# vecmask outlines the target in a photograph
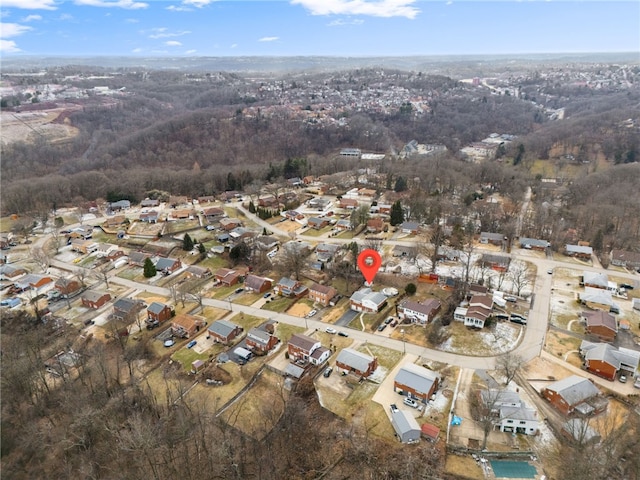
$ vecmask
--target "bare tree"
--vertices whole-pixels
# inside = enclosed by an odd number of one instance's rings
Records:
[[[486,389],[488,390],[476,391],[472,396],[470,404],[471,413],[473,418],[482,428],[483,434],[482,450],[486,449],[489,434],[496,424],[498,417],[498,406],[503,390],[497,389]]]
[[[83,290],[86,286],[86,280],[89,274],[88,270],[84,268],[79,268],[74,271],[74,275],[80,283]]]
[[[373,237],[367,237],[364,244],[365,248],[374,250],[378,252],[382,252],[383,242],[381,238],[375,237],[371,236]],[[410,250],[415,250],[415,248],[411,246]]]
[[[520,296],[522,290],[531,284],[531,279],[529,265],[527,262],[517,261],[511,263],[509,271],[509,276],[513,284],[516,296]]]
[[[496,371],[500,373],[505,379],[505,385],[508,385],[518,373],[525,363],[522,357],[512,352],[509,352],[498,357],[496,361]]]
[[[280,249],[278,256],[278,262],[277,269],[284,275],[289,275],[295,277],[296,280],[300,279],[300,274],[306,263],[306,258],[301,251],[296,245],[286,245]]]
[[[51,257],[47,251],[43,248],[39,247],[34,247],[30,249],[30,254],[32,259],[40,268],[45,273],[50,266]]]

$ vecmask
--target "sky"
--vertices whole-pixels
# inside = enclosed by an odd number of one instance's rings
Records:
[[[581,1],[551,0],[274,0],[0,0],[0,54],[4,57],[11,55],[62,56],[310,56],[314,55],[357,56],[460,55],[611,52],[640,52],[640,1],[585,0]]]

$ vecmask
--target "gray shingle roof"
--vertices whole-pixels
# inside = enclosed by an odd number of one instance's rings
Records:
[[[213,333],[225,338],[232,333],[234,329],[238,328],[238,325],[228,321],[224,320],[219,320],[214,322],[209,326],[208,330]]]
[[[398,372],[395,378],[395,382],[405,385],[412,388],[417,392],[425,394],[430,391],[434,383],[439,377],[436,373],[432,371],[414,364],[405,364]]]
[[[366,372],[369,366],[374,360],[374,358],[349,348],[346,348],[341,351],[336,359],[336,361],[353,368],[361,372]]]
[[[572,375],[559,381],[555,382],[547,387],[547,389],[556,392],[570,405],[576,405],[592,397],[596,396],[600,393],[598,389],[590,380],[576,375]]]
[[[166,305],[162,303],[158,302],[153,302],[148,306],[147,310],[152,313],[156,314],[160,314],[166,307]]]

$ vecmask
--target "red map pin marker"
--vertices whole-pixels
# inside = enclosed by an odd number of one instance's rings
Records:
[[[365,249],[359,254],[357,262],[358,266],[368,284],[371,284],[377,273],[382,263],[380,255],[376,250],[370,249]]]

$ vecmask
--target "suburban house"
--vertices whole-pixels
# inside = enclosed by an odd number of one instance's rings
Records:
[[[414,234],[414,235],[418,234],[419,230],[419,225],[417,222],[405,221],[400,225],[400,229],[402,233],[409,234]]]
[[[343,209],[354,209],[358,207],[358,202],[356,199],[346,198],[341,198],[339,201],[339,207]]]
[[[239,220],[235,218],[222,218],[220,221],[220,225],[222,229],[226,231],[230,231],[238,227],[242,226],[242,222]]]
[[[371,218],[367,220],[366,227],[366,232],[371,233],[379,233],[383,232],[384,228],[384,221],[381,217],[377,217],[375,218]]]
[[[350,309],[356,311],[361,312],[372,313],[379,312],[387,303],[387,298],[383,293],[371,291],[371,288],[365,287],[353,293],[350,299]]]
[[[113,318],[128,324],[135,322],[138,318],[139,314],[146,306],[144,302],[140,300],[136,300],[128,298],[121,298],[114,303]]]
[[[244,283],[245,290],[254,292],[259,293],[263,293],[271,289],[272,284],[272,280],[268,278],[250,274],[246,276]]]
[[[242,333],[243,329],[242,327],[226,320],[219,320],[212,322],[208,329],[208,334],[213,338],[214,342],[227,345]]]
[[[199,204],[207,203],[211,203],[215,202],[215,196],[211,195],[206,195],[204,196],[199,196],[197,200]]]
[[[170,306],[159,302],[152,302],[147,308],[147,316],[148,320],[152,321],[156,321],[161,323],[171,318],[174,313]]]
[[[313,302],[318,303],[324,306],[328,306],[333,298],[338,294],[338,290],[333,287],[325,285],[321,285],[315,282],[309,289],[309,297]]]
[[[124,210],[131,208],[131,202],[128,200],[120,200],[118,201],[109,203],[109,210],[113,211],[117,211]]]
[[[412,414],[403,410],[397,409],[391,413],[391,422],[393,427],[400,442],[405,443],[419,443],[421,436],[421,428]]]
[[[585,291],[578,294],[580,302],[589,308],[595,310],[601,310],[614,313],[619,313],[619,306],[613,302],[612,296],[610,291],[591,287],[585,287]]]
[[[394,245],[392,252],[392,256],[397,258],[398,257],[407,257],[416,258],[417,250],[415,246],[399,245]]]
[[[406,300],[401,301],[397,308],[398,316],[401,319],[405,319],[422,324],[426,324],[432,321],[441,308],[441,304],[440,301],[434,298],[430,298],[422,301],[423,302],[417,302],[410,300]]]
[[[63,277],[58,279],[54,284],[54,288],[59,291],[62,296],[72,296],[80,292],[83,288],[82,283],[78,280],[74,278],[67,278]]]
[[[309,362],[313,365],[320,365],[326,362],[329,358],[331,354],[331,350],[325,347],[321,346],[318,349],[314,350],[309,358]]]
[[[174,220],[189,219],[195,217],[195,211],[189,207],[185,209],[177,209],[173,210],[168,214],[167,221]]]
[[[581,280],[580,285],[585,287],[600,288],[598,289],[608,290],[613,293],[617,293],[617,283],[609,281],[608,277],[605,273],[600,273],[584,271]]]
[[[114,228],[129,223],[129,220],[123,215],[114,215],[116,216],[108,217],[106,220],[103,224],[105,228]]]
[[[214,277],[215,275],[215,280],[223,285],[228,286],[234,285],[238,283],[240,279],[240,275],[237,271],[225,268],[221,268],[215,271]]]
[[[211,222],[216,220],[217,219],[224,217],[225,213],[223,209],[219,207],[212,207],[204,209],[203,209],[201,213],[205,216],[208,222]]]
[[[583,311],[581,314],[582,321],[585,322],[586,333],[596,336],[601,340],[607,342],[613,342],[617,334],[618,330],[617,322],[615,317],[609,313],[601,310],[594,311]]]
[[[53,280],[51,277],[42,275],[34,274],[27,274],[14,283],[16,289],[22,291],[26,290],[31,289],[37,294],[41,293],[53,286]]]
[[[483,328],[486,320],[492,314],[493,299],[491,296],[485,295],[473,295],[469,302],[469,304],[464,313],[464,325],[477,328]],[[454,319],[455,317],[455,311],[454,313]]]
[[[70,239],[76,238],[80,238],[86,240],[91,239],[93,231],[93,226],[89,225],[82,225],[73,228],[68,235]]]
[[[192,278],[204,279],[212,276],[212,273],[210,269],[205,267],[201,267],[196,265],[190,265],[185,271],[187,277]]]
[[[335,226],[335,229],[343,231],[347,231],[352,229],[351,221],[348,219],[341,219],[336,222]]]
[[[159,212],[154,210],[150,210],[150,211],[140,213],[139,220],[142,222],[153,224],[157,223],[159,219]]]
[[[300,362],[308,362],[314,351],[322,347],[321,342],[318,340],[302,334],[293,334],[288,343],[288,349],[289,359],[291,363]]]
[[[490,409],[491,415],[495,417],[495,421],[494,426],[502,432],[521,433],[531,435],[537,434],[538,428],[538,419],[536,410],[529,407],[520,399],[518,393],[507,390],[501,390],[492,389],[480,391],[480,398],[485,407]]]
[[[71,250],[79,253],[86,254],[92,253],[98,251],[98,244],[92,240],[87,240],[80,238],[76,238],[71,240]]]
[[[277,283],[274,287],[274,292],[281,296],[292,298],[299,298],[303,296],[308,293],[308,288],[300,282],[287,277],[282,277]]]
[[[510,258],[506,256],[502,255],[490,254],[483,254],[480,261],[482,265],[483,265],[499,272],[505,272],[508,270],[510,263]]]
[[[361,353],[353,349],[348,348],[344,348],[338,355],[336,359],[336,367],[339,372],[347,374],[353,374],[362,378],[367,378],[377,369],[378,365],[377,358]]]
[[[569,256],[586,259],[591,259],[593,253],[593,249],[589,246],[577,245],[573,245],[567,244],[564,251],[566,256]]]
[[[618,266],[631,269],[636,270],[640,269],[640,252],[636,252],[621,250],[612,250],[611,255],[611,259],[610,261],[612,265]]]
[[[619,373],[634,378],[638,372],[640,361],[640,352],[620,347],[615,347],[607,343],[595,343],[583,340],[580,347],[580,352],[583,358],[586,370],[594,374],[609,380],[614,380]]]
[[[262,196],[258,199],[258,206],[264,208],[273,208],[277,209],[279,207],[279,203],[277,199],[274,195],[270,194]]]
[[[0,267],[0,280],[6,280],[13,281],[18,278],[27,273],[27,272],[23,267],[15,265],[9,264],[2,264]]]
[[[321,197],[313,197],[307,201],[307,206],[311,209],[318,211],[326,211],[332,206],[332,202],[329,198]]]
[[[101,307],[111,300],[111,296],[109,292],[105,292],[90,290],[88,290],[83,293],[81,297],[81,301],[83,306],[88,308],[97,309]]]
[[[143,208],[150,208],[157,207],[161,204],[160,203],[158,199],[153,199],[145,198],[145,199],[141,201],[140,206]]]
[[[521,248],[534,250],[543,251],[550,247],[550,242],[544,240],[528,238],[521,237],[519,240]]]
[[[151,258],[153,254],[138,251],[134,251],[129,253],[128,259],[129,265],[143,267],[145,262],[147,258]]]
[[[157,261],[155,265],[157,271],[162,273],[166,275],[173,273],[182,267],[182,264],[180,260],[166,257],[160,257]]]
[[[600,397],[600,392],[591,380],[576,375],[572,375],[549,385],[541,391],[542,396],[550,402],[557,410],[566,415],[576,412],[584,415],[588,415],[603,412],[606,408],[607,404],[606,400],[602,401]]]
[[[426,404],[433,394],[435,394],[439,386],[440,378],[436,372],[414,364],[409,363],[400,368],[394,380],[394,391],[420,401]]]
[[[499,233],[485,232],[481,232],[479,242],[482,244],[491,244],[499,246],[503,245],[505,241],[505,237],[503,234]]]
[[[172,318],[171,327],[173,335],[182,338],[188,338],[198,332],[201,328],[205,326],[205,322],[197,317],[187,314],[180,314]]]
[[[324,217],[312,217],[308,219],[307,223],[309,227],[314,229],[319,230],[329,225],[330,222],[328,218]]]
[[[265,354],[271,350],[278,344],[279,340],[276,336],[272,335],[267,331],[256,328],[252,328],[247,334],[245,341],[246,345],[253,351]]]

